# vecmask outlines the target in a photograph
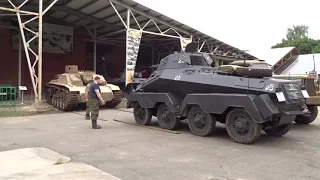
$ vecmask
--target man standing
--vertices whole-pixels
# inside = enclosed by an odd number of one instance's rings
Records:
[[[86,87],[85,92],[86,107],[86,114],[85,118],[86,120],[90,120],[90,109],[88,101],[89,97],[90,84],[94,81],[91,80],[93,79],[89,80],[89,82]]]
[[[89,103],[91,115],[92,124],[92,128],[95,129],[101,129],[101,126],[97,125],[97,121],[99,114],[99,109],[100,105],[105,105],[105,101],[103,99],[101,95],[101,90],[99,86],[100,82],[100,78],[97,76],[96,76],[93,83],[91,83],[89,91]]]

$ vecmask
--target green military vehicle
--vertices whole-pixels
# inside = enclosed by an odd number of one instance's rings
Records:
[[[320,106],[320,96],[317,92],[316,86],[315,83],[315,79],[313,75],[305,74],[291,74],[289,75],[273,75],[274,78],[283,79],[297,79],[301,80],[301,84],[303,89],[305,89],[308,93],[310,97],[308,98],[306,98],[306,105],[307,105],[310,112],[311,113],[307,116],[297,116],[295,122],[301,124],[307,124],[311,123],[317,118],[318,112],[318,107],[316,106]]]
[[[235,72],[235,74],[241,75],[241,71],[237,71],[237,67],[252,67],[251,72],[251,77],[272,77],[277,79],[300,80],[301,85],[303,89],[307,91],[308,93],[306,100],[306,104],[310,112],[308,115],[300,116],[302,115],[297,116],[295,122],[299,124],[309,124],[313,122],[317,118],[318,112],[318,106],[320,106],[320,95],[317,91],[317,87],[315,84],[315,80],[314,76],[307,74],[300,74],[280,75],[276,75],[272,74],[272,70],[271,65],[262,60],[237,60],[232,62],[228,65],[223,65],[218,67],[218,71],[229,72]]]

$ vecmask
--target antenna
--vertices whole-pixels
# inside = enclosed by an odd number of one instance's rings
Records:
[[[313,59],[314,71],[313,69],[314,73],[316,71],[315,64],[315,56],[313,54]]]

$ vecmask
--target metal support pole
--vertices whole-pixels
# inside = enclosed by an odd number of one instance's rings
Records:
[[[43,0],[39,0],[39,21],[38,40],[38,97],[37,102],[40,103],[41,103],[42,99],[42,34],[43,26],[42,28],[43,18],[42,20],[43,14]]]
[[[33,76],[33,72],[34,72],[31,65],[29,53],[27,45],[23,28],[21,19],[20,14],[21,13],[17,12],[17,16],[19,24],[20,31],[23,42],[24,47],[26,56],[29,69],[30,76],[32,83],[35,96],[36,100],[38,97],[38,93],[36,87],[35,81]]]
[[[21,71],[22,67],[21,69],[22,54],[22,41],[21,32],[20,34],[19,41],[19,45],[18,60],[18,86],[21,86],[22,80],[20,79],[22,79],[21,75],[22,73]],[[19,89],[18,94],[19,98],[21,98],[21,92]]]
[[[130,26],[130,9],[127,9],[127,22],[126,29],[127,27],[126,34],[126,53],[125,68],[126,68],[125,73],[126,73],[125,76],[125,86],[127,86],[127,67],[128,51],[128,38]]]
[[[152,65],[156,64],[154,60],[155,50],[154,44],[152,47]]]
[[[94,33],[94,71],[96,74],[97,70],[97,28],[95,28]]]

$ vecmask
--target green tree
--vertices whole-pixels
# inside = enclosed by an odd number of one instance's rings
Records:
[[[320,53],[320,42],[314,49],[313,47],[312,53],[316,54],[314,53]]]
[[[287,35],[286,33],[287,40],[292,41],[292,40],[296,40],[301,39],[309,37],[308,36],[309,27],[304,25],[297,25],[296,27],[294,24],[292,29],[290,28],[287,29]]]
[[[282,39],[282,42],[271,47],[274,48],[292,47],[296,47],[302,55],[303,54],[320,53],[320,40],[315,40],[308,37],[308,33],[309,27],[304,25],[299,25],[297,26],[293,26],[293,28],[288,28],[287,30],[286,39]]]

